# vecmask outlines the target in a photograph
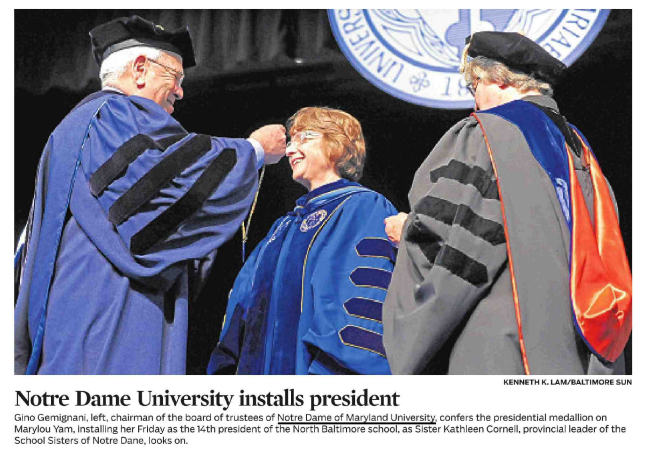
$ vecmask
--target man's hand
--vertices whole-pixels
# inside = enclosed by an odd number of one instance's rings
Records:
[[[399,246],[400,241],[404,224],[408,217],[407,213],[400,212],[397,215],[388,217],[384,220],[385,226],[385,231],[389,239],[396,247]]]
[[[279,162],[286,152],[286,131],[284,125],[275,124],[273,125],[267,125],[260,128],[253,132],[249,137],[256,140],[261,144],[265,152],[265,162],[268,166]]]

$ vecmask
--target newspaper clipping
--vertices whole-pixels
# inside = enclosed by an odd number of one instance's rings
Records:
[[[5,10],[8,49],[14,49],[14,81],[5,80],[12,104],[3,131],[10,137],[3,194],[14,194],[14,259],[13,270],[5,258],[5,295],[14,292],[14,314],[3,321],[4,451],[166,451],[397,452],[411,448],[433,451],[632,451],[644,443],[644,376],[641,303],[632,319],[632,301],[643,295],[642,234],[632,235],[632,223],[643,219],[639,203],[634,215],[632,173],[646,159],[632,139],[632,106],[642,106],[644,93],[632,89],[632,41],[641,49],[645,15],[638,9],[495,9]]]

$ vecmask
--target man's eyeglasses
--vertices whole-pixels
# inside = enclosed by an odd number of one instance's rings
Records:
[[[148,57],[148,61],[152,62],[164,68],[175,77],[176,82],[179,88],[181,86],[184,79],[185,75],[183,72],[180,72],[155,60]]]
[[[287,148],[292,146],[296,146],[302,144],[308,140],[311,139],[322,136],[322,133],[306,130],[307,131],[302,131],[294,134],[291,138],[286,147]]]
[[[479,82],[481,79],[482,78],[478,77],[471,82],[467,87],[467,89],[473,97],[475,97],[475,93]]]

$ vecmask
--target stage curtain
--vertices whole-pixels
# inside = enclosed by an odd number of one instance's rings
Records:
[[[135,14],[172,30],[188,24],[193,39],[198,65],[187,71],[188,80],[196,81],[241,73],[270,70],[294,64],[294,59],[301,59],[305,65],[342,57],[332,35],[325,10],[15,10],[15,86],[35,94],[43,93],[56,88],[76,92],[98,88],[98,67],[92,55],[88,32],[94,27],[117,17]]]

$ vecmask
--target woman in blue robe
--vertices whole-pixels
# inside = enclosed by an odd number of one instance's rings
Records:
[[[382,340],[382,306],[393,270],[396,250],[385,235],[384,219],[397,211],[385,197],[357,183],[361,176],[366,154],[361,126],[355,118],[343,111],[325,108],[309,107],[300,110],[289,120],[288,127],[292,140],[288,146],[287,152],[294,179],[308,189],[309,193],[298,199],[294,210],[276,221],[267,235],[254,250],[236,279],[229,301],[219,343],[212,354],[208,369],[211,374],[390,374]]]

